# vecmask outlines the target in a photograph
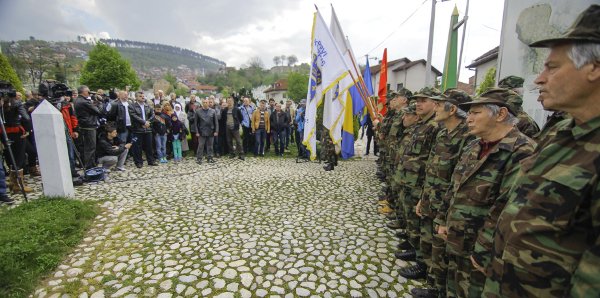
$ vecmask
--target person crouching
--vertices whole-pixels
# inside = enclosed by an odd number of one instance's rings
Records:
[[[117,136],[118,135],[116,127],[109,125],[107,125],[105,129],[107,133],[99,137],[97,150],[98,160],[104,169],[109,169],[116,165],[116,169],[120,171],[126,171],[124,166],[128,152],[132,145],[131,143],[124,144]]]

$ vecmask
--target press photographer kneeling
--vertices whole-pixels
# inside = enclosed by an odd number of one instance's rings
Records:
[[[116,165],[116,169],[120,171],[126,171],[124,166],[128,152],[128,151],[132,145],[131,143],[123,144],[121,140],[116,136],[118,135],[116,127],[109,125],[105,125],[105,134],[101,135],[98,141],[97,153],[98,161],[104,169],[108,169]]]

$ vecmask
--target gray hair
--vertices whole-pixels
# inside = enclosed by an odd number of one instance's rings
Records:
[[[500,110],[502,107],[498,105],[492,104],[484,104],[483,106],[489,110],[490,114],[490,116],[496,116],[499,114]],[[504,120],[503,122],[514,126],[515,125],[519,122],[519,119],[509,111],[508,110],[507,116]]]
[[[449,112],[454,105],[457,109],[455,114],[456,116],[457,117],[461,119],[466,119],[467,115],[467,113],[459,107],[447,101],[445,101],[444,104],[444,111]]]
[[[574,64],[576,69],[581,69],[584,65],[600,61],[600,43],[573,43],[570,50],[567,54]]]
[[[85,89],[88,89],[89,90],[88,86],[84,85],[82,85],[78,87],[77,90],[78,94],[82,94]]]

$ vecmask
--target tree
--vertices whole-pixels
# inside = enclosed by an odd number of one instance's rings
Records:
[[[248,60],[249,69],[250,68],[262,69],[264,68],[264,64],[260,57],[256,56],[253,57]]]
[[[177,86],[177,79],[171,72],[167,72],[163,78],[168,82],[170,83],[174,90]]]
[[[4,56],[1,52],[0,54],[0,80],[2,80],[10,82],[16,90],[20,92],[24,92],[22,83],[17,75],[15,71],[10,64],[6,56]]]
[[[295,55],[291,55],[287,57],[287,61],[288,61],[287,65],[289,66],[293,66],[294,64],[298,62],[298,60],[296,56]]]
[[[290,72],[288,76],[288,92],[287,90],[288,97],[294,100],[298,100],[306,98],[307,93],[308,89],[308,75],[295,72]]]
[[[282,65],[283,66],[285,59],[286,61],[286,56],[284,55],[280,55],[281,66]]]
[[[59,62],[56,62],[54,69],[53,68],[54,74],[54,79],[57,81],[61,82],[66,83],[66,66],[62,67],[61,67]]]
[[[495,83],[496,68],[492,67],[487,71],[485,76],[484,79],[479,86],[476,91],[476,94],[479,95],[491,88],[494,87]]]
[[[278,66],[282,61],[281,62],[281,58],[280,56],[276,56],[273,59],[274,64],[275,62],[275,66]]]
[[[123,89],[127,86],[131,86],[131,90],[137,90],[141,84],[140,80],[128,61],[124,60],[116,49],[110,47],[102,43],[98,43],[89,53],[89,59],[85,64],[81,74],[81,84],[87,85],[91,89],[96,89],[100,88],[105,89],[115,88]]]

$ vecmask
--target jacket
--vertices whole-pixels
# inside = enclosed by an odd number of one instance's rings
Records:
[[[128,112],[130,116],[130,121],[133,122],[131,118],[131,107],[133,103],[129,102],[129,107],[126,109],[122,102],[119,100],[112,104],[109,113],[108,111],[107,119],[110,121],[115,121],[117,130],[120,133],[124,132],[127,129],[126,124],[126,113]]]
[[[281,132],[289,128],[290,121],[289,114],[281,109],[281,112],[277,113],[277,111],[270,115],[270,119],[271,131]]]
[[[260,109],[256,109],[253,113],[252,115],[252,119],[251,123],[252,127],[252,131],[254,132],[259,128],[260,122],[260,114],[261,110]],[[268,134],[270,131],[270,120],[269,113],[268,109],[265,109],[264,112],[265,129]]]
[[[233,121],[234,121],[234,125],[233,129],[235,130],[239,130],[240,124],[242,122],[243,118],[241,111],[238,107],[234,107],[232,111]],[[227,115],[229,108],[226,108],[221,111],[221,117],[220,121],[222,121],[224,125],[224,127],[226,127],[227,119]]]
[[[103,115],[101,111],[100,111],[98,107],[93,104],[91,99],[87,99],[80,95],[76,99],[74,103],[74,109],[77,116],[79,123],[80,128],[98,128],[98,117]]]
[[[96,154],[98,158],[106,156],[117,156],[121,154],[126,148],[125,148],[124,144],[121,143],[120,139],[116,137],[111,140],[107,138],[106,134],[102,134],[98,139]],[[116,146],[117,148],[112,147]]]
[[[194,112],[194,120],[193,122],[196,127],[196,133],[199,133],[201,136],[206,137],[211,136],[215,133],[219,133],[218,119],[217,114],[215,110],[210,108],[206,109],[201,108],[197,108]]]
[[[18,127],[22,126],[26,131],[30,131],[32,129],[31,124],[31,120],[29,115],[25,107],[21,101],[15,99],[11,101],[11,105],[8,109],[6,106],[2,106],[3,115],[6,127]],[[10,132],[10,130],[7,131]]]
[[[60,111],[63,117],[63,119],[66,125],[69,132],[70,136],[73,136],[73,132],[78,132],[78,120],[74,112],[73,106],[69,103],[62,106]]]
[[[159,113],[161,114],[155,114],[154,120],[151,126],[152,126],[152,132],[156,134],[161,136],[166,135],[169,131],[171,127],[171,120],[169,116],[164,113]]]
[[[132,123],[132,131],[135,133],[152,133],[152,127],[145,128],[144,126],[146,121],[152,123],[154,120],[154,112],[152,108],[148,104],[144,103],[145,121],[142,115],[142,109],[139,103],[135,101],[130,107],[130,115]]]

